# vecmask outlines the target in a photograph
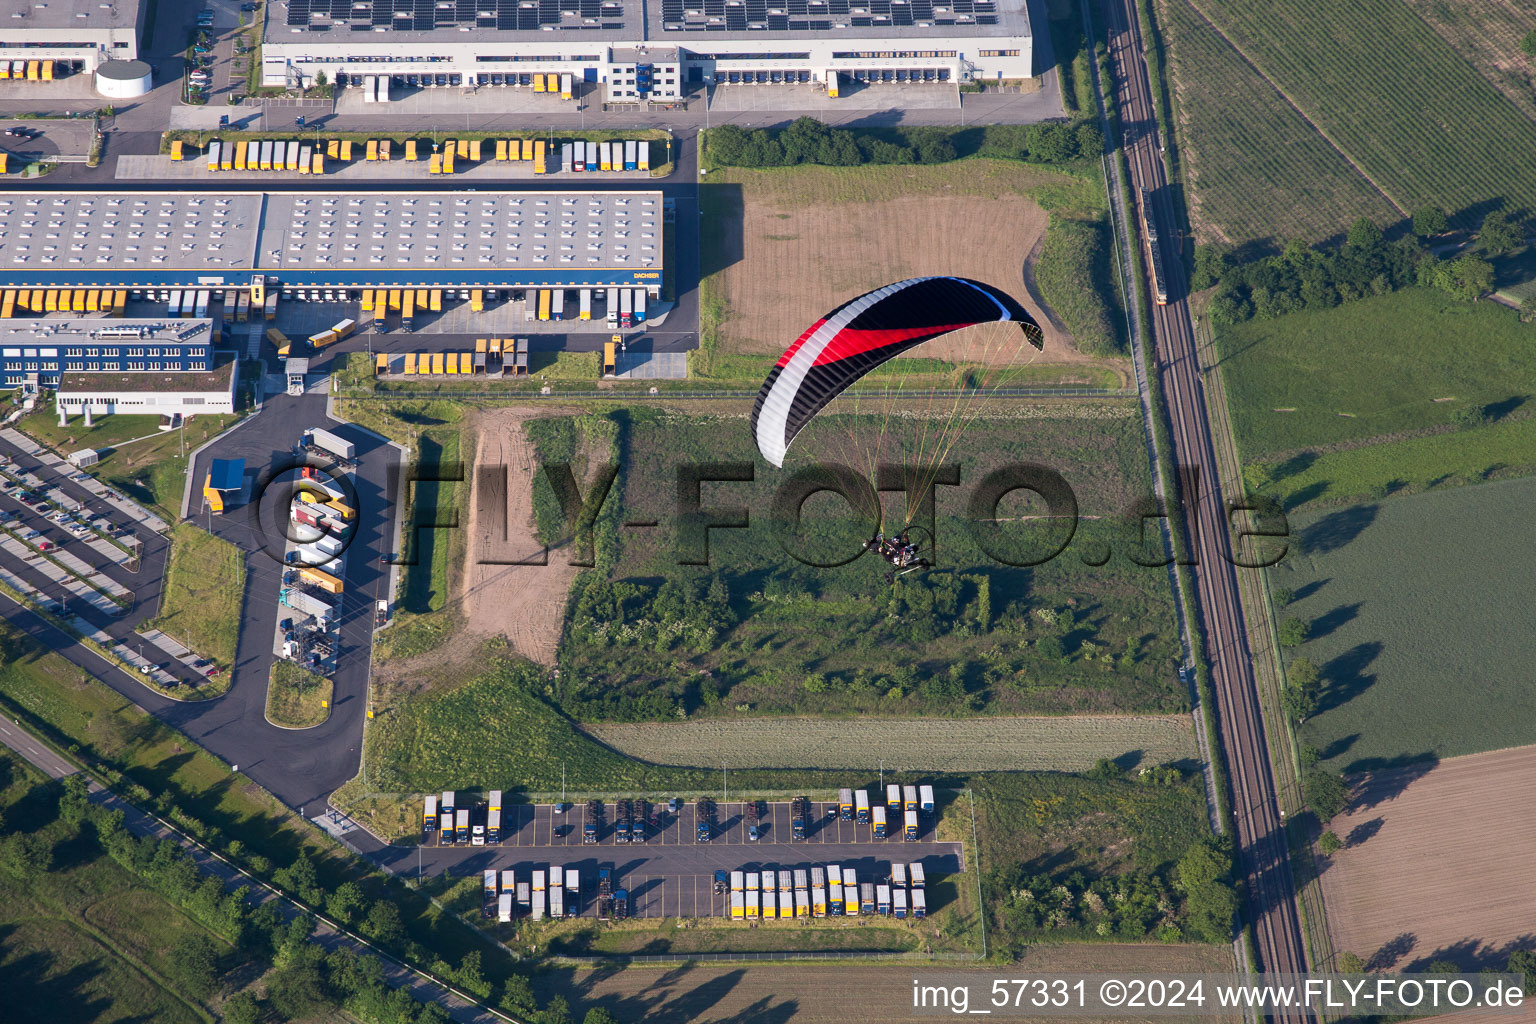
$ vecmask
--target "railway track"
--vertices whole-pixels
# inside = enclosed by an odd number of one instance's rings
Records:
[[[1151,308],[1155,358],[1169,416],[1172,445],[1184,506],[1195,510],[1187,525],[1199,625],[1210,662],[1221,750],[1228,772],[1238,867],[1260,971],[1304,974],[1307,964],[1285,832],[1263,724],[1227,526],[1228,520],[1212,442],[1181,260],[1166,258],[1168,302]],[[1158,218],[1165,226],[1177,223],[1166,179],[1135,0],[1107,0],[1106,9],[1124,151],[1129,165],[1132,190],[1149,189]],[[1271,1014],[1274,1020],[1311,1024],[1313,1014],[1294,1007]]]

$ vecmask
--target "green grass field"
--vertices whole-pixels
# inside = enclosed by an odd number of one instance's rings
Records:
[[[1240,0],[1198,0],[1197,7],[1324,133],[1367,173],[1403,212],[1431,202],[1451,212],[1502,199],[1515,208],[1536,205],[1536,125],[1499,92],[1467,60],[1399,0],[1354,0],[1346,5],[1310,0],[1287,4],[1256,4]],[[1281,139],[1255,139],[1257,152],[1282,147]]]
[[[468,481],[432,480],[432,476],[450,476],[448,469],[459,464],[464,407],[447,400],[416,401],[338,400],[337,415],[408,446],[423,478],[412,484],[410,501],[415,522],[452,524],[460,513],[460,504],[467,501]],[[432,616],[445,612],[452,589],[451,572],[456,570],[464,551],[463,529],[408,529],[402,539],[404,568],[400,610],[415,616]],[[429,629],[418,633],[410,653],[419,653],[438,645],[421,646],[422,638],[446,641],[446,633]]]
[[[1242,242],[1276,237],[1315,240],[1330,237],[1361,215],[1387,225],[1402,215],[1342,156],[1209,24],[1190,0],[1158,0],[1153,6],[1167,46],[1178,124],[1189,180],[1187,197],[1191,220],[1201,241]]]
[[[1536,533],[1529,529],[1529,511],[1536,494],[1536,480],[1524,478],[1306,515],[1293,522],[1306,553],[1289,557],[1271,575],[1272,585],[1291,589],[1298,597],[1280,615],[1297,615],[1312,622],[1313,637],[1297,651],[1321,667],[1324,682],[1319,712],[1301,727],[1302,740],[1320,750],[1335,769],[1360,769],[1423,756],[1445,757],[1536,742],[1536,694],[1531,690],[1529,668],[1536,654],[1528,612],[1536,598],[1532,575],[1518,569],[1536,556]]]
[[[241,549],[194,526],[183,523],[173,527],[170,561],[158,615],[145,625],[164,631],[203,657],[210,657],[228,673],[234,664],[244,596],[245,566]]]
[[[184,430],[157,432],[159,416],[106,416],[98,418],[93,428],[85,428],[82,417],[74,417],[67,426],[60,428],[52,408],[43,408],[21,421],[17,426],[25,433],[63,455],[86,448],[111,449],[88,472],[172,521],[178,519],[188,465],[182,447],[189,453],[239,420],[239,415],[200,415],[189,419]]]
[[[312,728],[324,723],[330,716],[328,705],[332,697],[333,685],[331,680],[306,670],[287,660],[278,660],[273,665],[267,695],[266,716],[273,724],[292,729]]]
[[[1413,289],[1355,301],[1325,311],[1293,313],[1272,321],[1252,321],[1219,330],[1218,347],[1239,446],[1245,463],[1282,461],[1305,449],[1363,442],[1450,424],[1458,411],[1492,405],[1500,416],[1518,415],[1536,377],[1536,332],[1519,322],[1515,312],[1491,302],[1464,304],[1430,289]],[[1276,479],[1294,474],[1299,465],[1274,466]]]
[[[172,947],[184,936],[209,934],[98,851],[79,841],[65,841],[55,851],[54,870],[23,880],[0,871],[0,978],[4,978],[5,1020],[19,1022],[79,1022],[139,1020],[194,1024],[206,1018],[164,981],[175,972],[168,958]],[[12,832],[57,832],[57,789],[8,750],[0,750],[0,810]]]
[[[707,566],[684,565],[676,510],[676,467],[689,461],[753,460],[752,442],[743,420],[634,411],[619,419],[622,502],[610,502],[599,521],[599,563],[608,574],[579,577],[561,654],[557,696],[563,708],[579,721],[668,719],[690,715],[736,717],[745,712],[829,714],[929,715],[1166,712],[1183,710],[1187,694],[1174,673],[1176,654],[1166,573],[1132,563],[1120,513],[1150,489],[1139,420],[1130,402],[1021,406],[970,425],[946,457],[958,467],[962,487],[940,487],[935,525],[939,570],[890,585],[873,557],[856,558],[875,525],[855,523],[841,500],[825,494],[807,503],[797,545],[804,558],[848,565],[814,569],[789,557],[771,507],[784,474],[759,472],[756,482],[709,486],[705,502],[739,504],[752,510],[749,528],[711,531]],[[1017,458],[1057,467],[1076,493],[1081,521],[1065,553],[1033,568],[1011,568],[983,553],[972,534],[967,501],[989,469]],[[878,449],[886,462],[940,449],[924,420],[893,417],[883,441],[874,440],[878,417],[822,416],[797,442],[800,459],[829,458],[870,474],[862,459]],[[1038,541],[1060,523],[1015,521],[1045,511],[1016,497],[998,506],[996,529]],[[886,528],[892,532],[906,519],[899,497],[888,497]],[[658,531],[619,531],[606,521],[658,520]],[[562,421],[540,420],[532,434],[546,459],[542,440]]]

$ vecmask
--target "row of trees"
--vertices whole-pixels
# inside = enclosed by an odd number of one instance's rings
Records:
[[[792,166],[805,164],[833,166],[936,164],[952,161],[963,155],[955,141],[961,135],[953,128],[925,127],[878,130],[855,130],[831,127],[811,117],[803,117],[782,128],[749,130],[730,124],[712,129],[707,136],[707,152],[712,164],[754,168]],[[1099,156],[1104,150],[1103,136],[1095,121],[1082,121],[1074,124],[1052,123],[1006,127],[1010,130],[986,129],[973,149],[977,154],[1045,163],[1058,163]]]
[[[1295,239],[1278,254],[1242,263],[1235,262],[1230,247],[1211,245],[1197,247],[1190,286],[1196,290],[1218,286],[1208,310],[1216,324],[1231,324],[1253,319],[1269,319],[1295,311],[1326,309],[1348,301],[1412,286],[1435,287],[1464,301],[1473,301],[1493,288],[1495,271],[1488,257],[1503,255],[1525,243],[1523,220],[1505,209],[1491,211],[1484,219],[1474,247],[1446,259],[1434,253],[1420,240],[1445,232],[1448,218],[1436,207],[1425,207],[1413,215],[1414,236],[1387,242],[1380,227],[1366,217],[1356,221],[1338,247],[1314,247]]]

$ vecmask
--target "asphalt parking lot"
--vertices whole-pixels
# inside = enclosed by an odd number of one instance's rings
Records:
[[[875,839],[871,825],[841,820],[835,815],[836,803],[812,802],[812,818],[804,842],[793,842],[789,802],[768,803],[759,821],[760,840],[749,841],[742,802],[716,802],[715,823],[709,844],[697,842],[697,810],[693,803],[682,804],[675,815],[663,804],[653,805],[636,800],[636,816],[643,821],[650,810],[656,809],[660,829],[647,826],[645,843],[615,843],[615,804],[605,801],[596,845],[637,847],[746,845],[756,847],[855,844],[906,846],[898,827],[885,839]],[[583,836],[584,805],[576,804],[563,814],[557,814],[551,804],[511,805],[503,808],[503,847],[583,847]],[[933,818],[919,816],[919,845],[933,842]]]
[[[781,858],[744,857],[747,851],[713,850],[713,855],[692,864],[693,857],[639,855],[591,856],[535,860],[490,848],[477,849],[497,851],[454,869],[450,874],[480,878],[485,870],[513,870],[518,881],[528,881],[535,870],[576,868],[581,874],[581,889],[576,917],[595,917],[599,867],[610,869],[613,887],[628,889],[631,918],[668,918],[728,916],[728,895],[714,894],[714,871],[757,871],[805,868],[832,864],[855,870],[860,882],[887,880],[893,862],[924,864],[930,913],[941,908],[935,882],[963,870],[959,844],[896,844],[890,850],[871,850],[865,843],[835,852],[830,848],[814,858],[803,844],[793,855],[786,850]],[[673,853],[703,854],[710,849],[706,846],[696,851],[677,851]]]

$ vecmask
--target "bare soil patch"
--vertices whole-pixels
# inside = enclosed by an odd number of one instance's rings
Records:
[[[1530,848],[1536,843],[1536,816],[1520,811],[1520,795],[1536,791],[1536,745],[1448,759],[1427,770],[1410,768],[1359,777],[1354,808],[1332,820],[1331,829],[1347,844],[1326,866],[1322,880],[1334,949],[1355,952],[1373,967],[1402,969],[1441,958],[1455,960],[1467,969],[1492,964],[1502,967],[1511,945],[1531,935],[1532,921]]]
[[[514,408],[479,411],[472,422],[476,439],[465,572],[458,575],[463,584],[459,596],[466,634],[477,637],[505,635],[518,653],[540,664],[553,665],[560,637],[566,597],[577,570],[558,553],[551,553],[546,564],[539,564],[544,548],[535,536],[532,500],[536,456],[523,428],[526,420],[557,411]]]
[[[1065,362],[1084,360],[1058,322],[1047,313],[1025,280],[1024,265],[1035,253],[1048,225],[1047,213],[1026,197],[906,195],[859,203],[833,202],[818,203],[784,202],[749,191],[742,210],[741,257],[721,272],[722,293],[729,314],[722,327],[731,350],[749,354],[778,354],[801,328],[854,295],[909,277],[942,274],[968,277],[997,287],[1016,297],[1042,326],[1046,348],[1042,361]],[[1038,358],[1034,349],[977,328],[923,346],[921,356],[958,361],[1016,359],[1027,362]]]
[[[749,1021],[782,1024],[850,1024],[934,1020],[932,1015],[917,1017],[912,1012],[911,980],[915,972],[969,977],[973,993],[972,1008],[986,1009],[993,979],[1051,972],[1108,972],[1123,971],[1177,973],[1232,972],[1231,948],[1192,946],[1084,944],[1034,947],[1005,974],[997,970],[949,970],[942,964],[910,962],[886,966],[777,964],[721,967],[693,966],[665,969],[644,968],[546,971],[535,976],[534,987],[541,1002],[561,994],[574,1006],[602,1005],[623,1021],[665,1021],[669,1024],[706,1024]],[[1236,1012],[1229,1017],[1213,1016],[1208,1020],[1237,1022],[1242,1016]]]

